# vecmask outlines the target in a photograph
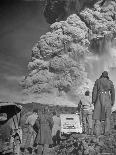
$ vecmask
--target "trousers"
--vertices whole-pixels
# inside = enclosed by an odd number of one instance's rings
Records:
[[[31,147],[32,149],[36,135],[35,131],[34,131],[32,126],[30,124],[28,127],[28,131],[26,140],[25,144],[25,148]]]
[[[96,135],[98,136],[102,134],[109,133],[110,133],[111,127],[110,123],[111,119],[111,108],[107,108],[105,115],[104,125],[102,127],[102,122],[104,121],[96,120],[95,119],[95,123],[94,130]]]
[[[92,119],[92,113],[88,113],[88,111],[83,111],[82,116],[83,132],[89,134],[89,130],[92,130],[93,125],[92,122],[93,122]]]

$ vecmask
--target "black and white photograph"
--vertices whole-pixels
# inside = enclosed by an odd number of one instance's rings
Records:
[[[0,155],[116,155],[116,68],[116,0],[0,0]]]

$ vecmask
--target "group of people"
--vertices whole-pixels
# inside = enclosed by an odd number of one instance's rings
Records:
[[[114,104],[115,98],[115,91],[113,83],[109,78],[108,73],[107,71],[104,71],[100,77],[100,78],[96,80],[93,88],[92,95],[91,97],[89,89],[85,92],[85,96],[81,99],[79,104],[78,105],[78,112],[80,113],[80,117],[82,121],[83,129],[83,133],[90,134],[94,134],[98,136],[102,134],[110,134],[110,127],[111,109]],[[30,149],[28,148],[37,147],[39,144],[38,154],[44,154],[44,152],[49,146],[50,145],[54,146],[58,144],[60,144],[60,134],[61,122],[60,118],[56,112],[53,112],[53,113],[52,117],[49,112],[47,107],[45,107],[41,113],[40,110],[38,114],[38,109],[33,110],[33,114],[28,117],[26,122],[29,126],[29,132],[28,137],[26,143],[26,148]],[[104,130],[100,127],[102,127],[102,122],[104,122]],[[29,143],[27,142],[28,140],[29,138]]]
[[[49,113],[49,109],[46,107],[44,107],[41,112],[40,110],[38,114],[38,109],[34,109],[33,112],[33,114],[28,117],[25,123],[29,125],[28,129],[29,129],[27,138],[25,148],[27,148],[30,153],[32,150],[32,148],[36,148],[37,154],[47,154],[45,153],[48,148],[48,147],[53,146],[57,146],[55,145],[60,144],[60,129],[61,123],[59,115],[54,110],[52,117]]]
[[[100,78],[96,80],[94,85],[92,93],[92,98],[88,89],[85,93],[85,97],[82,98],[79,104],[79,109],[81,113],[82,117],[83,131],[84,132],[88,134],[95,134],[96,136],[100,136],[101,134],[105,135],[109,135],[111,130],[111,120],[112,106],[114,105],[115,99],[115,89],[113,83],[109,78],[108,73],[107,71],[104,71],[100,77]]]

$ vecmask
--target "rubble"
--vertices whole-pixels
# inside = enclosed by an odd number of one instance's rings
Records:
[[[75,155],[102,155],[104,153],[108,154],[112,155],[110,154],[115,154],[116,152],[116,148],[115,150],[116,144],[116,133],[114,134],[113,134],[109,136],[104,136],[102,135],[98,138],[94,137],[96,136],[84,135],[82,134],[78,135],[74,134],[69,137],[68,139],[63,141],[60,145],[55,148],[56,154],[58,155],[65,154],[63,155],[67,154],[70,155],[68,154]]]
[[[45,155],[49,155],[85,155],[101,155],[105,154],[114,155],[116,154],[116,130],[115,126],[116,118],[116,112],[114,112],[113,114],[112,112],[111,123],[111,134],[109,135],[102,135],[98,137],[97,137],[94,135],[80,134],[76,134],[74,133],[70,135],[62,136],[61,144],[54,147],[50,147],[48,150],[49,153]],[[75,107],[71,108],[69,107],[53,106],[49,106],[50,113],[52,113],[52,111],[56,110],[60,113],[64,113],[66,112],[71,113],[75,111],[76,110]],[[27,134],[27,130],[24,125],[23,128],[23,142],[22,146],[25,142],[26,134]],[[41,110],[42,107],[47,105],[42,105],[38,104],[38,108]],[[27,112],[26,104],[25,106],[26,110]],[[23,112],[24,114],[26,113],[24,112]],[[31,110],[31,107],[30,108]]]

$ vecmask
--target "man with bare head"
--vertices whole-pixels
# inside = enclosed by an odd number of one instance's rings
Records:
[[[105,123],[105,127],[103,133],[103,134],[107,134],[106,135],[110,133],[110,122],[111,112],[111,108],[114,104],[115,98],[115,91],[113,83],[109,78],[108,76],[108,72],[106,71],[104,71],[100,77],[100,78],[96,80],[93,88],[92,97],[92,101],[94,105],[93,120],[95,120],[95,133],[98,137],[101,133],[101,122],[104,121]]]
[[[79,103],[78,107],[80,112],[81,112],[82,118],[83,132],[84,133],[88,134],[92,134],[93,133],[92,128],[92,122],[93,124],[92,120],[93,108],[91,97],[90,92],[88,89],[86,92],[85,90],[85,94]]]
[[[25,144],[25,148],[31,153],[32,151],[33,145],[35,138],[36,134],[33,128],[34,125],[36,120],[38,117],[38,109],[33,109],[33,110],[32,114],[28,116],[26,121],[25,124],[28,125],[28,133]]]

